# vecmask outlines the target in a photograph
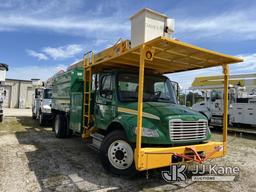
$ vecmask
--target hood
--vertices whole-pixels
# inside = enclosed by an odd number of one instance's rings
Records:
[[[144,102],[143,105],[143,112],[145,113],[159,117],[161,119],[162,119],[168,118],[172,116],[178,117],[176,116],[188,116],[196,118],[193,120],[201,119],[205,119],[205,117],[199,113],[188,108],[177,104],[168,103],[154,102]],[[122,107],[137,111],[137,102],[133,102],[131,103],[127,103],[122,105]]]

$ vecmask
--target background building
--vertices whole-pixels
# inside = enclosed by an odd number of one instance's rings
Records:
[[[32,97],[34,90],[33,86],[32,85],[32,81],[30,80],[26,80],[10,79],[6,79],[5,83],[2,85],[0,85],[0,86],[5,88],[6,92],[6,97],[5,97],[3,106],[7,108],[31,108],[32,102]]]

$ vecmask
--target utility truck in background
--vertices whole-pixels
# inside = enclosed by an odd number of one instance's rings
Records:
[[[229,82],[229,125],[234,126],[239,126],[240,124],[249,125],[255,127],[256,125],[256,74],[239,74],[237,75],[231,75]],[[209,121],[212,126],[221,127],[223,123],[223,104],[224,100],[223,95],[223,76],[207,76],[205,77],[198,77],[194,80],[190,89],[197,90],[201,90],[204,97],[204,101],[196,103],[192,106],[192,109],[201,113],[207,117]]]
[[[4,117],[3,110],[3,106],[4,100],[6,96],[6,92],[4,84],[5,84],[6,75],[6,71],[8,71],[8,65],[3,63],[0,63],[0,122],[4,121],[3,120],[3,115]]]
[[[65,138],[77,133],[92,147],[99,151],[103,167],[107,170],[118,175],[131,175],[135,172],[169,166],[176,163],[189,162],[195,161],[202,164],[209,159],[221,157],[225,155],[227,151],[228,76],[229,76],[228,64],[241,62],[241,59],[202,48],[173,39],[171,35],[174,29],[174,22],[164,15],[148,9],[144,9],[131,17],[131,40],[119,41],[115,45],[96,54],[91,51],[85,53],[83,60],[71,66],[63,73],[56,75],[52,78],[52,98],[53,130],[57,138]],[[201,114],[178,104],[174,88],[170,80],[164,74],[199,69],[215,66],[222,66],[224,75],[224,104],[223,141],[215,142],[210,141],[211,134],[208,125],[208,119]]]
[[[47,121],[52,119],[51,107],[52,97],[52,92],[51,85],[45,83],[39,80],[32,80],[35,90],[33,95],[32,108],[32,118],[34,119],[38,119],[40,125],[43,126]]]

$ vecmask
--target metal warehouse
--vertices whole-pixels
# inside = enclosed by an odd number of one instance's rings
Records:
[[[0,86],[5,88],[6,92],[6,95],[4,99],[4,103],[3,106],[7,108],[31,108],[32,100],[33,89],[31,80],[27,80],[11,79],[6,79],[4,85],[0,85]]]

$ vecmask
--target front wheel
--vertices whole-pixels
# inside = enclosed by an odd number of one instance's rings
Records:
[[[32,119],[36,119],[36,114],[34,113],[32,113]]]
[[[118,131],[114,131],[106,136],[103,141],[101,145],[100,154],[103,167],[108,171],[109,171],[114,174],[119,175],[129,176],[133,176],[136,172],[134,161],[133,150],[131,146],[128,142],[125,134],[123,131],[117,130]]]
[[[44,126],[45,124],[45,118],[42,112],[40,112],[39,117],[39,124],[40,126]]]

